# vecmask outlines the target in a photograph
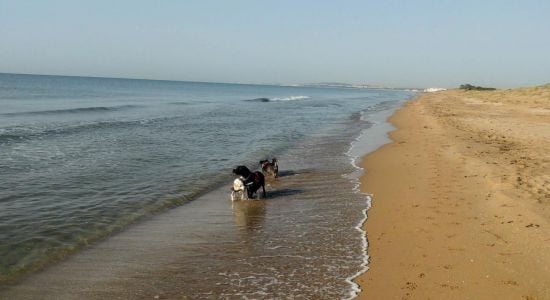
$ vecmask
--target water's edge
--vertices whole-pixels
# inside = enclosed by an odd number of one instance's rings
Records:
[[[373,194],[362,192],[360,179],[366,170],[359,165],[364,157],[370,153],[374,152],[382,146],[391,142],[388,135],[395,127],[387,119],[402,107],[407,100],[399,103],[391,109],[379,112],[370,116],[369,120],[373,125],[368,130],[363,130],[357,138],[352,142],[346,155],[350,157],[350,162],[356,171],[349,175],[350,180],[354,183],[353,193],[361,194],[365,196],[365,207],[361,212],[363,216],[354,228],[362,236],[361,247],[363,258],[360,267],[361,269],[356,273],[346,278],[346,282],[351,286],[349,297],[345,298],[349,300],[357,297],[362,290],[360,286],[355,281],[358,277],[365,273],[369,270],[368,239],[366,230],[364,229],[368,216],[368,211],[372,206]],[[372,141],[377,138],[375,142]]]

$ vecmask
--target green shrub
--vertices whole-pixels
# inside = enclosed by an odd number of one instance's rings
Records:
[[[471,90],[482,91],[497,90],[494,88],[484,87],[476,86],[469,84],[463,84],[458,88],[465,90]]]

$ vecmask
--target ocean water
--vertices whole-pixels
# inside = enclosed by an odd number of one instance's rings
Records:
[[[86,274],[103,273],[101,266],[136,260],[131,249],[152,253],[140,259],[144,274],[156,274],[120,282],[128,268],[97,276],[109,282],[114,298],[139,289],[143,298],[153,296],[207,298],[212,296],[265,298],[293,296],[307,298],[319,296],[346,298],[357,289],[349,280],[364,269],[364,237],[356,227],[364,219],[363,210],[368,207],[368,198],[356,192],[355,158],[380,145],[389,129],[383,120],[413,93],[406,91],[392,90],[319,88],[51,76],[0,74],[0,284],[8,291],[17,293],[17,286],[41,281],[36,271],[48,266],[49,277],[65,282],[70,264],[87,265],[78,260],[95,256]],[[234,166],[241,164],[257,169],[259,159],[278,157],[283,177],[268,183],[268,199],[249,203],[230,203],[227,186]],[[101,249],[109,245],[121,251],[112,262]],[[163,224],[151,243],[152,234],[144,234],[154,224]],[[135,247],[128,249],[130,237],[117,244],[117,240],[129,235],[135,237]],[[164,290],[142,289],[146,285],[162,286]],[[59,289],[52,288],[52,299],[59,297]],[[82,294],[82,298],[95,298],[97,294]],[[209,253],[228,253],[213,256]]]

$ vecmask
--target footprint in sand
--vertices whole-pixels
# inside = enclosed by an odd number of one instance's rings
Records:
[[[406,282],[406,286],[403,288],[401,289],[405,289],[414,290],[419,286],[414,282]]]
[[[459,286],[446,284],[441,284],[441,287],[448,288],[452,290],[455,290],[459,288]]]

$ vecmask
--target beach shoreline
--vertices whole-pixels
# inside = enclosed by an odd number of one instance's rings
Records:
[[[283,200],[288,201],[298,210],[306,210],[310,219],[321,213],[355,215],[360,219],[364,201],[354,203],[358,209],[348,213],[336,208],[312,213],[307,204],[344,197],[347,210],[352,198],[360,200],[354,189],[356,182],[340,184],[330,189],[332,196],[317,191],[330,186],[343,175],[355,171],[346,152],[357,136],[374,129],[371,121],[381,114],[381,124],[397,105],[412,95],[410,91],[230,84],[8,74],[0,74],[0,97],[5,108],[0,114],[0,165],[3,171],[0,175],[0,216],[2,229],[0,241],[0,299],[4,290],[19,284],[51,266],[62,265],[89,248],[126,235],[126,231],[175,210],[191,209],[190,201],[202,201],[210,197],[205,195],[223,186],[225,192],[219,197],[222,207],[209,209],[230,210],[227,184],[233,180],[231,170],[240,164],[256,170],[259,160],[278,158],[282,174],[293,174],[289,184],[304,176],[303,186],[290,187],[281,184],[275,191],[274,212]],[[234,235],[236,241],[253,245],[259,239],[269,237],[269,243],[260,243],[252,249],[260,256],[271,255],[272,244],[278,240],[292,256],[305,250],[317,259],[321,251],[306,250],[317,245],[297,235],[290,241],[287,237],[297,229],[306,230],[303,216],[285,215],[301,227],[275,230],[271,235]],[[329,295],[340,293],[349,284],[337,279],[353,274],[361,262],[348,259],[344,262],[318,263],[315,267],[335,265],[327,271],[317,271],[324,279],[329,272],[334,283],[320,280],[316,282]],[[346,218],[328,218],[334,220],[334,226],[325,226],[327,233],[346,229],[352,234],[341,235],[346,245],[329,251],[360,252],[353,239],[364,238]],[[205,205],[194,214],[182,213],[186,226],[180,230],[193,230],[197,223],[214,232],[222,221],[206,217],[210,212]],[[105,263],[103,268],[91,263],[90,268],[103,269],[132,260],[127,250],[120,259]],[[253,281],[227,273],[216,282]],[[163,269],[162,260],[152,255],[146,259],[156,268]],[[269,269],[269,277],[295,273]],[[149,229],[145,226],[138,241],[147,241]],[[385,137],[386,131],[369,135],[369,144],[379,136]],[[227,226],[240,233],[240,226],[230,219]],[[215,265],[219,266],[234,260],[221,256]],[[319,241],[327,235],[317,230],[315,237],[310,240]],[[295,276],[290,281],[297,283],[311,281],[313,275],[297,281]],[[280,216],[266,217],[279,227]],[[179,233],[171,231],[174,235],[165,239],[184,239]],[[181,288],[194,283],[187,275],[188,283],[179,283]],[[318,222],[310,221],[312,228],[319,228]],[[288,292],[280,285],[272,290]],[[205,244],[211,244],[205,232]],[[280,183],[291,177],[281,176]],[[147,244],[136,248],[151,249]],[[319,186],[315,181],[328,180]],[[196,232],[188,240],[196,240]],[[326,254],[338,258],[345,255]],[[116,249],[125,249],[121,242]],[[50,280],[46,287],[54,287]],[[211,288],[204,282],[204,290]],[[209,257],[204,265],[212,263]]]
[[[389,134],[393,142],[365,156],[361,165],[366,170],[361,179],[361,191],[373,195],[372,205],[364,228],[368,239],[369,270],[355,280],[363,290],[357,299],[550,299],[550,287],[546,279],[550,273],[549,228],[550,205],[548,177],[550,160],[545,150],[550,148],[550,127],[549,88],[540,88],[485,92],[451,90],[443,92],[422,94],[394,114],[389,120],[397,129]]]

